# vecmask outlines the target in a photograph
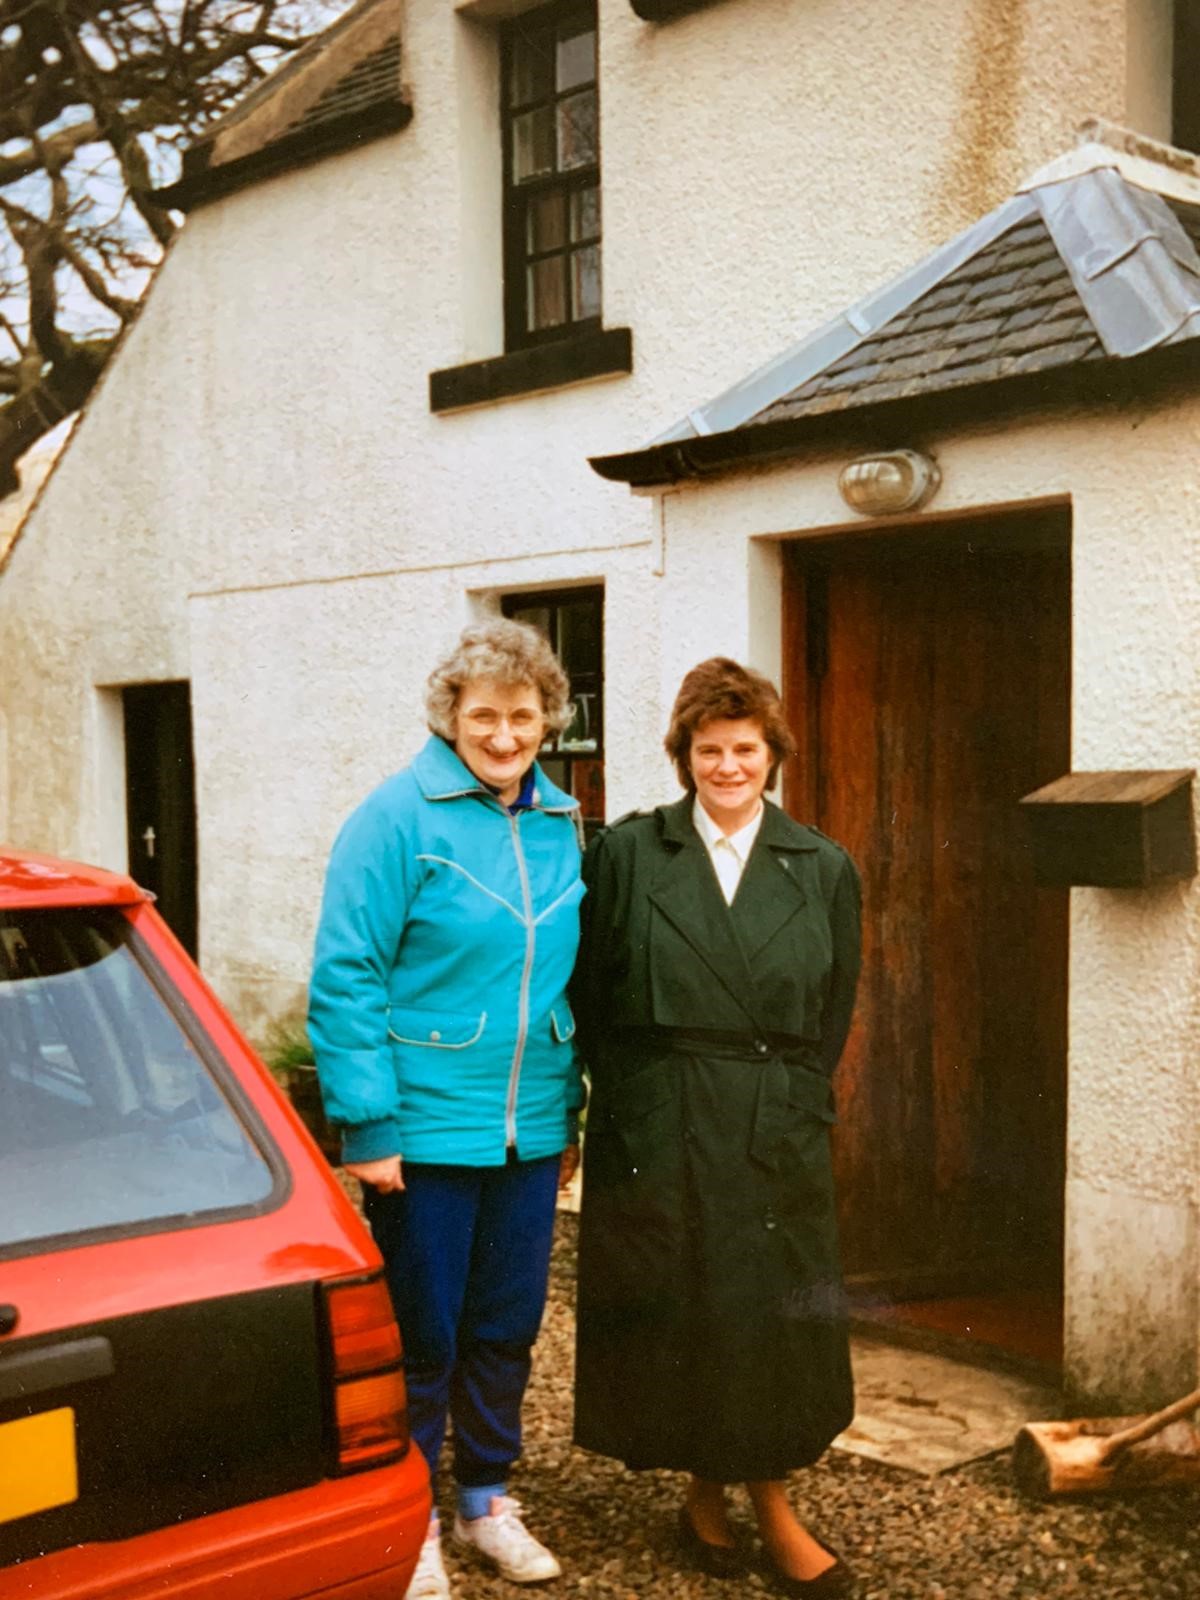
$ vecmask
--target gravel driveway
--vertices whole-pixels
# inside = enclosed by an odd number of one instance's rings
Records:
[[[1022,1502],[1011,1485],[1006,1459],[994,1457],[930,1480],[851,1456],[830,1453],[820,1465],[793,1476],[793,1498],[803,1520],[835,1542],[862,1578],[862,1600],[972,1600],[1092,1595],[1099,1600],[1200,1600],[1200,1491],[1161,1491],[1125,1501],[1038,1505]],[[723,1582],[689,1571],[680,1561],[672,1530],[684,1480],[674,1473],[627,1473],[617,1464],[576,1450],[569,1444],[573,1355],[573,1276],[576,1217],[560,1214],[550,1298],[526,1409],[526,1453],[511,1487],[527,1508],[529,1525],[560,1556],[565,1576],[542,1590],[548,1600],[567,1595],[607,1600],[729,1600],[775,1593],[765,1572]],[[515,1599],[521,1590],[455,1553],[447,1539],[447,1561],[459,1600]],[[740,1496],[735,1513],[748,1519],[748,1507]]]

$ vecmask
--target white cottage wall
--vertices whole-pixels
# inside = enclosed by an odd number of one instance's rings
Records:
[[[237,193],[194,213],[0,577],[1,815],[16,842],[122,865],[119,685],[190,677],[199,787],[201,956],[217,987],[255,1033],[301,1006],[324,857],[346,811],[420,743],[422,678],[460,625],[506,591],[597,580],[605,584],[609,812],[672,795],[660,734],[680,674],[700,656],[722,650],[777,674],[781,666],[780,542],[845,525],[832,457],[746,472],[662,496],[632,496],[594,476],[585,457],[634,447],[988,210],[1095,113],[1161,133],[1168,92],[1161,0],[739,0],[657,27],[639,22],[625,0],[599,0],[606,325],[633,329],[634,373],[451,414],[429,413],[429,371],[501,353],[498,120],[488,3],[397,0],[414,120],[404,132]],[[1197,1359],[1200,1172],[1196,1077],[1200,890],[1193,883],[1145,893],[1075,890],[1072,909],[1067,1348],[1069,1376],[1084,1393],[1153,1401],[1190,1382]],[[1074,746],[1076,767],[1192,766],[1200,749],[1200,493],[1191,480],[1199,427],[1195,402],[961,432],[931,441],[946,477],[932,515],[1069,499],[1074,525]]]
[[[639,509],[593,479],[583,457],[636,443],[986,210],[1029,170],[1071,140],[1071,128],[1090,111],[1123,114],[1122,7],[1076,5],[1073,17],[1046,0],[1016,6],[925,0],[905,8],[903,49],[878,51],[895,30],[894,6],[826,0],[797,17],[791,0],[738,0],[658,29],[638,21],[624,0],[604,0],[601,31],[606,323],[634,329],[633,376],[437,417],[428,412],[428,371],[501,350],[498,320],[492,350],[483,349],[476,264],[498,248],[491,211],[472,229],[471,202],[488,184],[460,152],[484,150],[479,123],[496,124],[495,111],[457,93],[464,71],[477,80],[480,26],[441,4],[409,0],[405,66],[415,117],[403,135],[256,187],[199,212],[188,223],[187,268],[197,294],[194,315],[159,358],[176,363],[204,393],[211,487],[196,510],[197,586],[206,589],[390,570],[401,547],[405,566],[482,559],[497,550],[603,545],[649,531]],[[952,165],[977,119],[978,76],[998,50],[1000,30],[1012,75],[989,85],[992,105],[1007,106],[1014,136],[967,180]],[[325,532],[332,490],[338,500],[337,539]]]
[[[398,5],[414,119],[404,132],[237,193],[191,216],[134,330],[0,579],[0,655],[17,665],[7,677],[9,825],[19,842],[114,860],[112,716],[93,700],[99,686],[191,676],[199,793],[202,959],[251,1027],[295,1004],[305,971],[320,864],[338,820],[363,787],[413,748],[419,685],[439,645],[489,590],[598,578],[607,584],[609,803],[614,813],[671,791],[659,735],[680,674],[697,656],[721,647],[777,669],[779,600],[775,554],[716,527],[703,548],[663,546],[656,503],[600,481],[584,457],[635,445],[977,216],[1065,143],[1084,114],[1124,115],[1130,25],[1124,0],[913,0],[899,12],[888,0],[736,0],[659,28],[639,21],[625,0],[599,0],[607,325],[633,328],[634,374],[436,417],[428,411],[428,372],[499,351],[498,111],[488,98],[490,23],[444,0]]]
[[[724,388],[999,203],[1051,153],[1069,145],[1078,122],[1093,113],[1121,118],[1126,108],[1123,61],[1128,28],[1122,0],[1057,5],[1044,0],[909,0],[902,8],[883,0],[744,0],[703,10],[661,29],[638,22],[624,0],[602,0],[606,319],[635,326],[640,363],[666,381],[654,424],[666,423]]]
[[[580,553],[545,559],[518,558],[436,571],[393,573],[346,583],[202,597],[192,607],[197,725],[205,731],[197,809],[203,819],[206,861],[228,863],[228,870],[210,873],[205,913],[224,933],[205,948],[210,977],[250,1025],[260,1030],[272,1016],[301,1010],[324,864],[337,827],[367,792],[414,754],[426,737],[422,699],[425,674],[468,621],[493,609],[497,591],[604,580],[607,606],[621,615],[622,627],[609,631],[606,682],[609,704],[622,709],[610,722],[607,751],[610,809],[672,796],[672,783],[663,763],[650,793],[624,775],[645,773],[659,734],[654,694],[658,633],[656,597],[646,578],[646,546],[600,558]]]
[[[1072,1388],[1091,1402],[1156,1405],[1194,1385],[1200,1324],[1200,879],[1143,890],[1074,889],[1071,895],[1065,1368]],[[848,524],[887,539],[903,537],[904,527],[955,519],[959,514],[1069,501],[1072,515],[1073,629],[1072,765],[1075,770],[1200,767],[1200,497],[1194,479],[1200,404],[1190,399],[1069,417],[1047,417],[919,441],[940,462],[944,483],[929,513],[906,520]],[[814,455],[811,460],[678,487],[666,497],[667,590],[687,593],[690,621],[718,631],[722,649],[747,658],[757,647],[753,607],[735,602],[725,609],[707,552],[720,547],[724,582],[749,564],[729,551],[847,529],[848,515],[835,486],[847,456]]]
[[[144,315],[134,326],[54,471],[0,575],[0,657],[10,741],[7,793],[7,836],[18,844],[124,867],[125,830],[120,719],[100,696],[104,686],[189,677],[187,606],[190,570],[187,507],[200,491],[194,441],[199,421],[195,386],[179,382],[179,368],[157,358],[187,314],[188,278],[168,261],[153,284]]]

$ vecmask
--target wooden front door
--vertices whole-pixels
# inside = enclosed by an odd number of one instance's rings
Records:
[[[128,855],[131,876],[156,896],[158,908],[178,939],[194,957],[197,950],[197,861],[193,750],[189,684],[185,681],[132,686],[123,690],[127,807]]]
[[[1070,576],[1065,512],[1033,520],[964,526],[945,539],[888,538],[792,549],[789,573],[787,695],[801,749],[787,805],[847,846],[863,871],[864,967],[855,1026],[839,1074],[840,1124],[834,1142],[847,1276],[904,1297],[1051,1278],[1061,1260],[1065,1121],[1067,893],[1035,889],[1018,798],[1069,769]]]

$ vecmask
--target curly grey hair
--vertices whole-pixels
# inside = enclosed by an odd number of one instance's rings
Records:
[[[455,738],[458,699],[466,682],[485,678],[506,686],[529,685],[541,695],[548,730],[559,733],[570,723],[574,710],[569,699],[569,681],[544,634],[532,626],[509,619],[497,618],[469,626],[462,634],[454,651],[435,667],[426,681],[425,706],[427,723],[431,731],[452,742]]]

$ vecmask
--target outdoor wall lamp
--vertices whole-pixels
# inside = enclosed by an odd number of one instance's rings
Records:
[[[941,483],[941,472],[933,460],[913,450],[902,449],[858,458],[847,465],[839,475],[838,486],[843,499],[854,511],[871,516],[893,514],[917,509],[923,506],[933,497]]]

